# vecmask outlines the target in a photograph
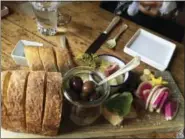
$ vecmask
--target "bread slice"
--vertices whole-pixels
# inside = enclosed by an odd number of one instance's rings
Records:
[[[16,71],[12,71],[12,75],[11,75],[7,92],[7,110],[10,122],[14,131],[21,131],[21,132],[25,131],[25,89],[27,82],[27,76],[29,72],[27,71],[18,70]]]
[[[45,71],[57,72],[57,67],[53,51],[52,47],[39,47],[39,54],[44,67]]]
[[[1,117],[2,127],[5,129],[10,129],[10,131],[12,127],[10,122],[9,119],[7,112],[7,106],[6,108],[7,104],[7,91],[8,87],[11,74],[11,72],[9,71],[4,71],[2,72],[1,73]]]
[[[72,67],[73,67],[73,64],[71,58],[69,54],[69,52],[66,48],[58,47],[53,47],[55,53],[57,64],[57,65],[59,72],[64,73]]]
[[[45,72],[43,71],[32,71],[34,72],[30,72],[28,79],[27,85],[26,96],[26,124],[27,132],[32,133],[41,133],[42,129],[42,116],[43,108],[44,92],[44,88]]]
[[[60,124],[62,112],[63,92],[62,94],[62,78],[60,73],[56,72],[49,72],[47,73],[46,90],[46,97],[45,106],[43,122],[42,127],[42,132],[44,135],[48,135],[52,136],[57,135]]]
[[[38,47],[30,46],[25,46],[24,48],[25,56],[27,60],[28,66],[29,66],[31,70],[35,71],[36,70],[44,70],[44,69],[41,59],[40,59]]]

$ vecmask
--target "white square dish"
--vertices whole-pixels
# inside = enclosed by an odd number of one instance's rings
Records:
[[[41,43],[30,41],[24,40],[20,40],[16,45],[11,54],[11,56],[16,63],[17,64],[23,66],[28,66],[27,61],[25,57],[24,50],[24,46],[43,46],[43,44]]]
[[[126,45],[124,49],[124,52],[132,56],[140,56],[142,61],[155,68],[161,71],[163,71],[167,68],[175,50],[176,46],[175,44],[162,38],[151,33],[145,30],[141,29],[139,29],[129,41]]]

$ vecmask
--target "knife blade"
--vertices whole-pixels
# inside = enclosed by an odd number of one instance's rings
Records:
[[[121,17],[117,16],[113,18],[111,22],[108,26],[105,31],[100,34],[97,38],[89,47],[86,51],[85,53],[90,54],[95,53],[101,46],[105,41],[107,38],[110,32],[120,20],[120,18]]]

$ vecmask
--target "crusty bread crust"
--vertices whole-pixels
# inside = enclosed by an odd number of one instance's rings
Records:
[[[28,63],[28,66],[34,71],[39,70],[43,70],[51,72],[55,72],[58,71],[62,73],[64,73],[68,70],[74,66],[70,55],[68,49],[60,47],[41,47],[25,46],[24,51],[25,51],[25,55]]]
[[[29,66],[31,70],[35,71],[36,70],[44,70],[44,68],[41,60],[39,55],[39,51],[37,47],[29,46],[24,46],[25,57],[26,57],[28,65]]]
[[[73,67],[73,64],[71,58],[69,54],[69,51],[65,48],[59,47],[55,47],[53,48],[56,56],[57,65],[59,72],[64,73],[72,67]]]
[[[24,71],[18,70],[20,71],[11,71],[12,73],[9,83],[8,89],[7,92],[7,111],[9,116],[10,122],[14,131],[21,131],[21,132],[25,131],[25,91],[26,79],[29,72],[28,71]]]
[[[45,106],[43,122],[42,127],[42,131],[44,135],[57,135],[60,124],[62,112],[63,92],[62,94],[62,78],[60,73],[56,72],[49,72],[47,73],[46,90],[46,97]]]
[[[1,108],[2,114],[2,128],[13,131],[32,133],[42,134],[52,136],[57,135],[60,125],[61,118],[62,112],[63,94],[62,89],[62,80],[61,73],[57,72],[48,72],[47,74],[43,71],[31,71],[33,72],[25,71],[18,70],[16,71],[9,71],[1,72],[1,93],[2,99],[1,103],[2,109]]]
[[[8,129],[12,128],[10,123],[8,114],[7,113],[7,106],[6,108],[7,101],[6,103],[7,99],[7,91],[10,78],[11,74],[12,73],[8,71],[5,71],[1,72],[1,118],[2,126],[4,129]]]
[[[56,61],[55,63],[55,59],[52,47],[39,47],[39,54],[44,67],[45,71],[49,71],[56,72],[57,70],[57,65],[55,65]]]
[[[45,72],[43,71],[36,71],[34,72],[30,72],[29,77],[28,75],[28,80],[26,94],[26,124],[27,132],[32,133],[41,133],[42,129],[42,114],[44,107],[43,109],[44,91],[44,86]]]

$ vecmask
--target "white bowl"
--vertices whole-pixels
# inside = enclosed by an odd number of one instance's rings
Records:
[[[41,43],[30,41],[24,40],[20,40],[16,45],[11,54],[11,56],[15,62],[17,64],[23,66],[28,66],[27,61],[25,57],[24,50],[24,46],[43,46],[43,44]]]
[[[107,54],[103,54],[98,56],[100,57],[98,58],[103,59],[112,63],[117,63],[119,66],[120,67],[126,66],[125,65],[124,61],[117,57],[112,55]],[[124,84],[127,80],[129,76],[129,72],[127,72],[126,74],[125,72],[124,79],[123,83],[116,85],[110,85],[111,89],[111,94],[116,92],[117,91],[122,87],[123,87]]]

